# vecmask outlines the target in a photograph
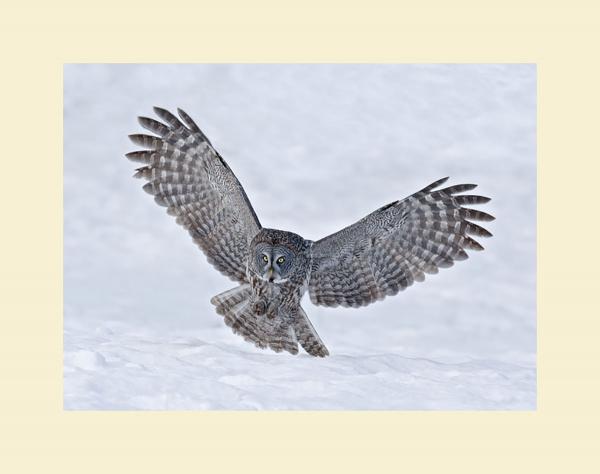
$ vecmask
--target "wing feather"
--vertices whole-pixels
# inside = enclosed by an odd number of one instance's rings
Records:
[[[145,149],[125,154],[128,159],[146,165],[137,169],[134,176],[148,181],[142,188],[154,197],[157,204],[166,207],[168,214],[176,217],[176,222],[185,228],[205,254],[209,262],[222,273],[240,283],[246,282],[246,261],[250,242],[261,226],[244,190],[232,171],[193,120],[183,110],[177,109],[181,120],[166,109],[155,107],[154,111],[165,124],[149,117],[138,117],[139,124],[156,135],[134,134],[129,136],[132,142]]]
[[[449,179],[444,177],[401,201],[396,201],[381,208],[352,225],[314,243],[312,250],[313,259],[309,284],[309,292],[312,303],[319,305],[359,307],[398,293],[416,282],[424,281],[426,274],[437,274],[440,268],[450,268],[455,262],[469,258],[466,250],[483,250],[482,246],[470,236],[491,237],[491,233],[471,220],[492,221],[495,217],[481,211],[465,208],[461,204],[482,204],[490,201],[487,197],[457,194],[475,189],[475,184],[462,184],[436,189]]]

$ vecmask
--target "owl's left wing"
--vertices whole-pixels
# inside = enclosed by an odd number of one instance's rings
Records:
[[[176,222],[186,228],[196,244],[201,248],[210,263],[222,273],[234,280],[243,283],[246,279],[246,261],[251,240],[261,228],[259,221],[241,185],[230,168],[191,118],[184,111],[177,109],[181,120],[166,110],[155,107],[155,112],[165,123],[146,117],[139,117],[139,124],[156,135],[135,134],[130,136],[131,141],[146,149],[126,154],[128,159],[145,164],[133,176],[148,180],[143,189],[153,196],[158,204],[167,208],[167,213],[176,217]]]
[[[481,196],[458,194],[474,189],[477,185],[465,184],[436,189],[449,178],[443,178],[401,201],[396,201],[380,208],[354,224],[314,243],[312,250],[313,259],[309,283],[309,293],[312,302],[317,305],[359,307],[398,293],[417,281],[423,281],[426,273],[433,274],[438,273],[438,269],[452,266],[454,262],[468,258],[466,250],[483,250],[482,246],[470,236],[488,237],[492,234],[472,221],[493,221],[494,217],[481,211],[465,208],[462,204],[480,204],[488,202],[489,198]]]

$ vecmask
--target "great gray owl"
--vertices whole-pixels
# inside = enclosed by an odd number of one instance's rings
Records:
[[[483,250],[482,246],[470,236],[489,237],[491,233],[471,221],[492,221],[494,217],[481,211],[465,208],[462,204],[479,204],[488,202],[489,198],[461,193],[474,189],[477,185],[463,184],[438,189],[448,178],[440,179],[407,198],[387,204],[352,225],[318,241],[307,240],[294,233],[262,227],[241,185],[230,168],[193,120],[178,108],[179,119],[165,109],[155,107],[154,111],[165,123],[139,116],[139,124],[156,135],[134,134],[129,138],[145,150],[128,153],[127,158],[145,164],[133,175],[149,182],[142,187],[186,229],[212,265],[240,285],[211,298],[211,302],[232,330],[257,346],[298,354],[298,342],[310,355],[325,357],[328,351],[300,305],[303,294],[308,290],[312,302],[317,305],[355,307],[363,306],[393,295],[443,268],[452,266],[454,261],[467,259],[466,250]]]

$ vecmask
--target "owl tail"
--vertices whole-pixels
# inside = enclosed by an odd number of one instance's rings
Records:
[[[249,284],[244,284],[226,291],[215,296],[209,301],[216,306],[216,312],[221,315],[225,316],[233,311],[231,310],[240,304],[247,301],[251,298],[252,292]]]
[[[277,352],[286,351],[293,354],[298,354],[298,341],[310,355],[321,357],[329,355],[328,351],[300,306],[292,314],[280,313],[272,318],[264,314],[257,314],[256,305],[252,300],[252,292],[249,285],[242,285],[212,297],[211,303],[216,306],[217,313],[223,316],[226,325],[232,328],[233,332],[240,335],[246,340],[253,343],[260,348],[270,348]]]
[[[298,306],[297,311],[297,318],[295,318],[294,327],[295,333],[298,340],[306,352],[313,356],[321,357],[325,357],[329,355],[329,352],[317,333],[301,306]]]

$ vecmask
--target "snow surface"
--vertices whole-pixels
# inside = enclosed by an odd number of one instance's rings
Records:
[[[64,79],[64,279],[64,405],[66,409],[536,409],[535,231],[536,227],[536,70],[530,65],[66,65]],[[183,107],[201,126],[241,180],[263,225],[289,230],[315,240],[348,225],[382,205],[408,195],[440,177],[451,175],[451,183],[476,182],[480,193],[494,199],[483,208],[498,218],[487,226],[495,236],[482,242],[487,249],[385,301],[358,309],[315,307],[306,296],[302,304],[332,355],[324,359],[260,351],[231,333],[209,303],[210,297],[235,285],[213,269],[179,226],[141,190],[142,182],[131,178],[135,166],[122,156],[133,149],[126,134],[141,131],[134,117],[152,114],[151,106]]]

